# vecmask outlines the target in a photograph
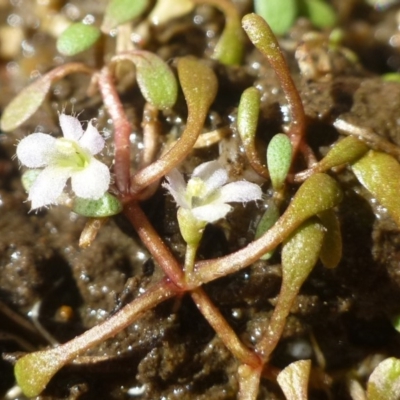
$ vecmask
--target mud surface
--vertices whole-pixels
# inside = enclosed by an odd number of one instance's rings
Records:
[[[20,180],[20,167],[13,157],[17,141],[34,130],[58,133],[57,114],[73,98],[75,112],[83,111],[82,120],[97,117],[105,130],[109,129],[99,97],[86,98],[87,78],[75,77],[58,82],[46,105],[13,134],[0,134],[0,353],[28,352],[66,341],[103,321],[163,276],[123,215],[108,220],[89,249],[79,249],[78,241],[86,220],[63,206],[31,213]],[[378,361],[390,356],[400,357],[400,337],[389,320],[400,312],[400,231],[388,215],[365,192],[349,172],[336,173],[345,196],[339,210],[344,245],[342,261],[336,269],[329,270],[318,264],[303,287],[292,310],[282,339],[270,364],[280,369],[297,359],[311,358],[316,366],[311,382],[310,399],[349,399],[347,377],[354,372],[366,380]],[[121,333],[85,354],[86,358],[64,368],[55,376],[41,398],[58,399],[235,399],[238,388],[236,377],[237,363],[188,297],[167,301],[149,312]],[[320,45],[314,61],[329,54],[331,70],[318,71],[306,80],[300,73],[294,50],[310,27],[307,21],[299,21],[283,46],[308,117],[308,140],[318,156],[325,154],[327,147],[341,136],[332,123],[338,118],[371,130],[394,144],[400,145],[400,84],[382,81],[379,74],[400,69],[400,50],[388,41],[398,33],[394,18],[400,6],[379,13],[361,2],[333,1],[343,15],[344,44],[360,57],[357,63]],[[254,345],[266,329],[280,288],[281,272],[278,253],[268,261],[259,261],[245,270],[206,285],[205,289],[231,325],[247,345]],[[248,44],[244,65],[236,68],[225,67],[210,61],[220,81],[219,92],[203,131],[229,125],[234,133],[237,107],[242,90],[253,84],[264,91],[258,137],[261,150],[273,134],[285,128],[288,118],[285,107],[286,101],[274,73],[262,57]],[[32,76],[31,71],[43,73],[64,60],[57,59],[54,37],[39,28],[45,23],[31,1],[8,2],[0,0],[0,28],[10,26],[10,17],[18,18],[29,48],[0,56],[0,111]],[[168,27],[155,29],[148,47],[167,59],[187,54],[208,58],[215,41],[206,38],[206,32],[219,33],[223,23],[222,14],[209,7],[200,8]],[[262,211],[254,205],[238,205],[225,222],[207,228],[198,258],[206,259],[228,254],[254,240],[255,224]],[[146,202],[144,209],[161,236],[180,260],[184,258],[184,243],[180,236],[173,202],[160,188],[152,199]],[[227,160],[239,176],[247,173],[248,167],[235,150],[241,145],[235,133],[223,141],[221,159]],[[82,17],[90,12],[99,19],[105,2],[72,2],[54,6],[67,10],[74,6]],[[143,105],[134,86],[123,93],[123,101],[131,118],[139,118]],[[166,130],[180,129],[186,113],[182,97],[171,115],[162,116]],[[0,396],[4,396],[14,384],[11,363],[0,360]],[[192,165],[217,156],[218,146],[197,150],[184,166],[190,172]],[[276,383],[266,379],[261,384],[259,399],[284,399]],[[78,57],[93,66],[95,62],[91,51]],[[236,1],[243,13],[252,10],[248,1]],[[46,332],[47,336],[35,327],[34,318]],[[353,3],[350,13],[343,3]]]

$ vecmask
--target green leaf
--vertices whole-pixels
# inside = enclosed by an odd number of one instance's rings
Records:
[[[88,49],[100,38],[101,32],[97,27],[91,25],[87,25],[81,22],[77,22],[70,25],[60,36],[57,41],[57,50],[62,54],[68,56],[72,56]]]
[[[45,99],[48,92],[49,92],[51,85],[51,80],[48,75],[44,75],[22,90],[6,107],[2,116],[0,127],[2,131],[8,132],[14,130],[32,116],[38,109]]]
[[[73,211],[83,216],[96,218],[103,217],[108,217],[120,213],[123,209],[122,205],[118,199],[114,196],[109,193],[105,193],[101,198],[97,200],[84,199],[78,197],[74,199],[73,206]]]
[[[389,82],[400,82],[400,73],[396,72],[392,72],[394,73],[387,73],[382,75],[381,77],[384,81]]]
[[[335,11],[332,6],[327,3],[323,0],[302,0],[301,5],[301,12],[308,17],[314,26],[318,28],[327,28],[332,27],[336,24],[337,20]]]
[[[242,140],[246,147],[247,143],[253,141],[255,136],[258,123],[259,112],[260,106],[260,92],[254,87],[248,87],[243,93],[241,97],[238,109],[237,122],[237,127]]]
[[[335,207],[342,199],[342,192],[337,182],[329,176],[321,173],[318,173],[313,175],[302,184],[283,215],[286,225],[296,224],[296,221],[304,221],[312,216],[317,214],[325,210]]]
[[[277,380],[287,400],[308,400],[308,383],[310,374],[311,366],[311,360],[300,360],[290,364],[279,373],[277,377]]]
[[[178,85],[175,76],[169,66],[159,57],[153,53],[146,51],[133,51],[135,52],[125,53],[113,57],[112,61],[127,60],[135,64],[136,67],[137,81],[142,94],[146,100],[148,102],[159,109],[167,109],[172,107],[176,102],[178,90]]]
[[[342,255],[342,239],[339,220],[336,213],[331,209],[330,209],[317,214],[326,230],[323,243],[320,254],[320,258],[325,267],[330,268],[335,268],[339,263],[341,259]]]
[[[290,168],[292,156],[292,148],[290,140],[287,135],[281,133],[274,136],[271,140],[268,146],[267,151],[267,163],[273,188],[276,192],[282,187],[285,181],[287,175]]]
[[[132,20],[138,17],[145,11],[149,4],[148,0],[110,0],[110,1],[105,11],[104,18],[101,29],[104,33],[108,34],[110,30],[124,23]]]
[[[297,0],[254,0],[255,12],[262,17],[268,23],[272,30],[276,35],[282,35],[286,33],[290,28],[293,24],[297,15],[298,11]]]
[[[395,358],[388,358],[381,362],[374,370],[370,376],[367,386],[367,394],[368,400],[396,400],[400,398],[400,360]]]
[[[241,62],[243,54],[243,50],[244,40],[243,33],[240,20],[238,15],[234,16],[226,15],[226,23],[223,31],[218,41],[216,46],[212,57],[217,60],[226,65],[237,65]]]
[[[45,388],[50,380],[61,367],[66,363],[62,356],[55,354],[56,348],[48,351],[43,351],[27,354],[18,360],[14,368],[14,372],[18,385],[27,397],[34,397],[39,395]]]
[[[357,160],[365,154],[370,148],[363,142],[353,136],[347,136],[346,138],[336,143],[329,151],[326,155],[319,163],[317,170],[320,172],[322,172],[334,167],[353,162]]]
[[[282,292],[289,296],[295,296],[317,262],[319,257],[325,232],[324,226],[314,218],[302,224],[284,243],[282,250],[282,271],[283,275]]]
[[[360,182],[367,190],[369,190],[382,206],[386,208],[391,216],[400,228],[400,203],[399,199],[400,189],[400,165],[395,158],[387,154],[371,150],[363,157],[351,166],[353,171]]]

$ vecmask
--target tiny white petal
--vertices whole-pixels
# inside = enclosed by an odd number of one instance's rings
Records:
[[[59,123],[63,133],[63,136],[68,139],[77,141],[80,139],[84,132],[80,122],[77,118],[64,114],[60,114],[59,119]]]
[[[197,207],[191,210],[194,217],[199,220],[208,222],[212,223],[220,219],[225,217],[227,213],[229,213],[232,209],[231,205],[225,204],[215,204],[211,204]]]
[[[197,177],[203,180],[204,181],[208,179],[215,171],[219,170],[223,170],[223,169],[218,161],[208,161],[210,162],[206,162],[199,165],[193,170],[192,177]]]
[[[56,203],[57,199],[61,194],[67,181],[71,174],[71,169],[49,166],[44,169],[37,177],[30,190],[28,200],[30,200],[32,209],[34,209]]]
[[[92,158],[89,165],[80,171],[73,172],[71,179],[72,189],[78,197],[96,200],[103,196],[108,189],[110,184],[110,172],[107,166],[96,159]]]
[[[17,156],[21,163],[26,166],[30,168],[38,168],[43,167],[47,165],[51,157],[51,153],[54,152],[56,139],[48,134],[40,133],[35,133],[30,135],[29,135],[20,141],[17,147]]]
[[[79,144],[93,155],[99,153],[104,147],[105,143],[104,139],[98,131],[96,127],[95,128],[90,121],[86,130],[83,135],[79,140]]]
[[[245,181],[238,181],[227,184],[220,189],[220,197],[215,201],[219,203],[234,202],[246,202],[261,199],[262,195],[262,190],[258,185]]]
[[[225,185],[228,180],[228,174],[226,170],[222,169],[218,169],[211,174],[204,183],[205,183],[207,189],[205,194],[204,197],[206,197],[217,189],[221,188],[221,186]]]
[[[163,187],[167,189],[173,197],[176,203],[180,206],[186,208],[190,208],[185,199],[186,184],[183,177],[183,175],[176,169],[172,169],[166,176],[168,183],[163,183]]]

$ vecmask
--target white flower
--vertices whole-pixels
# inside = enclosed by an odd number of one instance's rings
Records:
[[[32,209],[57,203],[57,199],[62,193],[68,179],[71,178],[72,189],[78,197],[96,200],[103,196],[108,189],[110,182],[110,172],[107,166],[93,157],[103,149],[105,143],[103,138],[90,121],[85,132],[84,132],[78,119],[64,114],[60,114],[59,121],[64,137],[56,138],[44,133],[34,133],[21,140],[17,147],[17,156],[22,164],[30,168],[44,168],[31,186],[28,199],[32,202]]]
[[[168,182],[162,185],[167,188],[179,206],[190,211],[193,217],[197,220],[211,223],[225,217],[227,213],[231,211],[233,207],[226,203],[233,202],[246,202],[261,199],[262,192],[259,186],[244,180],[228,183],[228,172],[216,161],[210,161],[202,164],[195,168],[191,177],[187,184],[186,184],[182,175],[178,170],[174,169],[166,176]]]

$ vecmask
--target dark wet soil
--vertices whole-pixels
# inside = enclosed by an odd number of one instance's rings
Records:
[[[84,109],[83,118],[97,117],[108,130],[99,98],[85,99],[86,81],[74,77],[58,83],[47,104],[16,132],[9,134],[0,133],[0,349],[1,353],[28,352],[59,342],[64,342],[103,321],[163,276],[124,217],[118,216],[108,222],[88,249],[79,249],[78,242],[86,220],[61,206],[31,214],[21,182],[19,164],[13,157],[17,140],[36,130],[57,132],[57,112],[73,99],[76,113]],[[310,386],[310,399],[350,399],[346,385],[349,374],[356,374],[364,384],[377,362],[388,356],[400,357],[400,337],[389,320],[400,312],[400,230],[380,206],[367,195],[350,172],[341,170],[336,176],[343,188],[345,197],[339,208],[344,248],[341,264],[331,271],[317,264],[298,296],[280,343],[270,363],[280,369],[296,359],[312,358],[315,368]],[[189,297],[183,297],[180,304],[171,299],[150,311],[120,334],[87,353],[86,361],[68,366],[55,375],[41,399],[234,399],[238,390],[235,360],[199,312]],[[400,5],[380,13],[358,1],[335,0],[334,4],[341,12],[344,42],[361,60],[356,62],[330,50],[322,43],[310,59],[314,62],[328,54],[332,68],[305,79],[299,72],[293,50],[310,27],[307,21],[299,21],[283,44],[304,104],[309,124],[308,140],[318,155],[323,155],[329,145],[341,136],[332,125],[337,117],[369,129],[400,146],[400,84],[382,81],[379,74],[400,69],[400,51],[389,39],[398,34],[394,20]],[[241,272],[206,285],[205,289],[246,345],[254,345],[266,329],[280,288],[281,274],[278,251],[271,260],[258,262]],[[204,131],[229,124],[235,129],[236,108],[243,89],[253,84],[264,90],[258,137],[262,148],[273,134],[284,129],[288,117],[283,106],[286,102],[274,73],[260,55],[248,45],[244,66],[227,68],[210,61],[219,79],[220,89]],[[12,55],[0,54],[0,112],[32,76],[31,71],[45,72],[64,60],[56,59],[55,39],[41,29],[40,7],[27,0],[8,2],[0,0],[0,28],[10,26],[10,17],[20,21],[17,25],[26,36],[26,44]],[[223,21],[220,13],[208,7],[200,7],[196,12],[180,19],[171,27],[156,29],[149,47],[167,59],[186,54],[208,57],[214,40],[206,40],[205,32],[219,32]],[[199,255],[203,259],[229,254],[252,240],[261,210],[251,205],[246,207],[238,206],[225,222],[207,228]],[[147,215],[178,258],[183,259],[184,248],[175,217],[175,204],[160,190],[144,206]],[[6,399],[23,398],[6,394],[14,384],[11,363],[0,360],[0,394]],[[82,17],[89,12],[100,17],[105,2],[88,2],[84,5],[72,1],[67,4],[53,1],[55,9],[76,7]],[[225,157],[239,170],[248,168],[237,155],[226,150],[239,146],[237,136],[224,139]],[[283,399],[280,389],[271,381],[263,379],[258,399]],[[134,87],[123,94],[124,104],[134,118],[142,105],[130,99],[138,93]],[[217,156],[218,147],[195,151],[188,165]],[[184,107],[178,104],[173,115],[165,116],[165,126],[180,125],[178,116],[184,118]],[[77,57],[94,66],[93,52]],[[250,2],[236,1],[244,13],[251,10]],[[46,337],[33,323],[35,312],[38,323],[51,337]],[[349,13],[344,3],[351,4]]]

